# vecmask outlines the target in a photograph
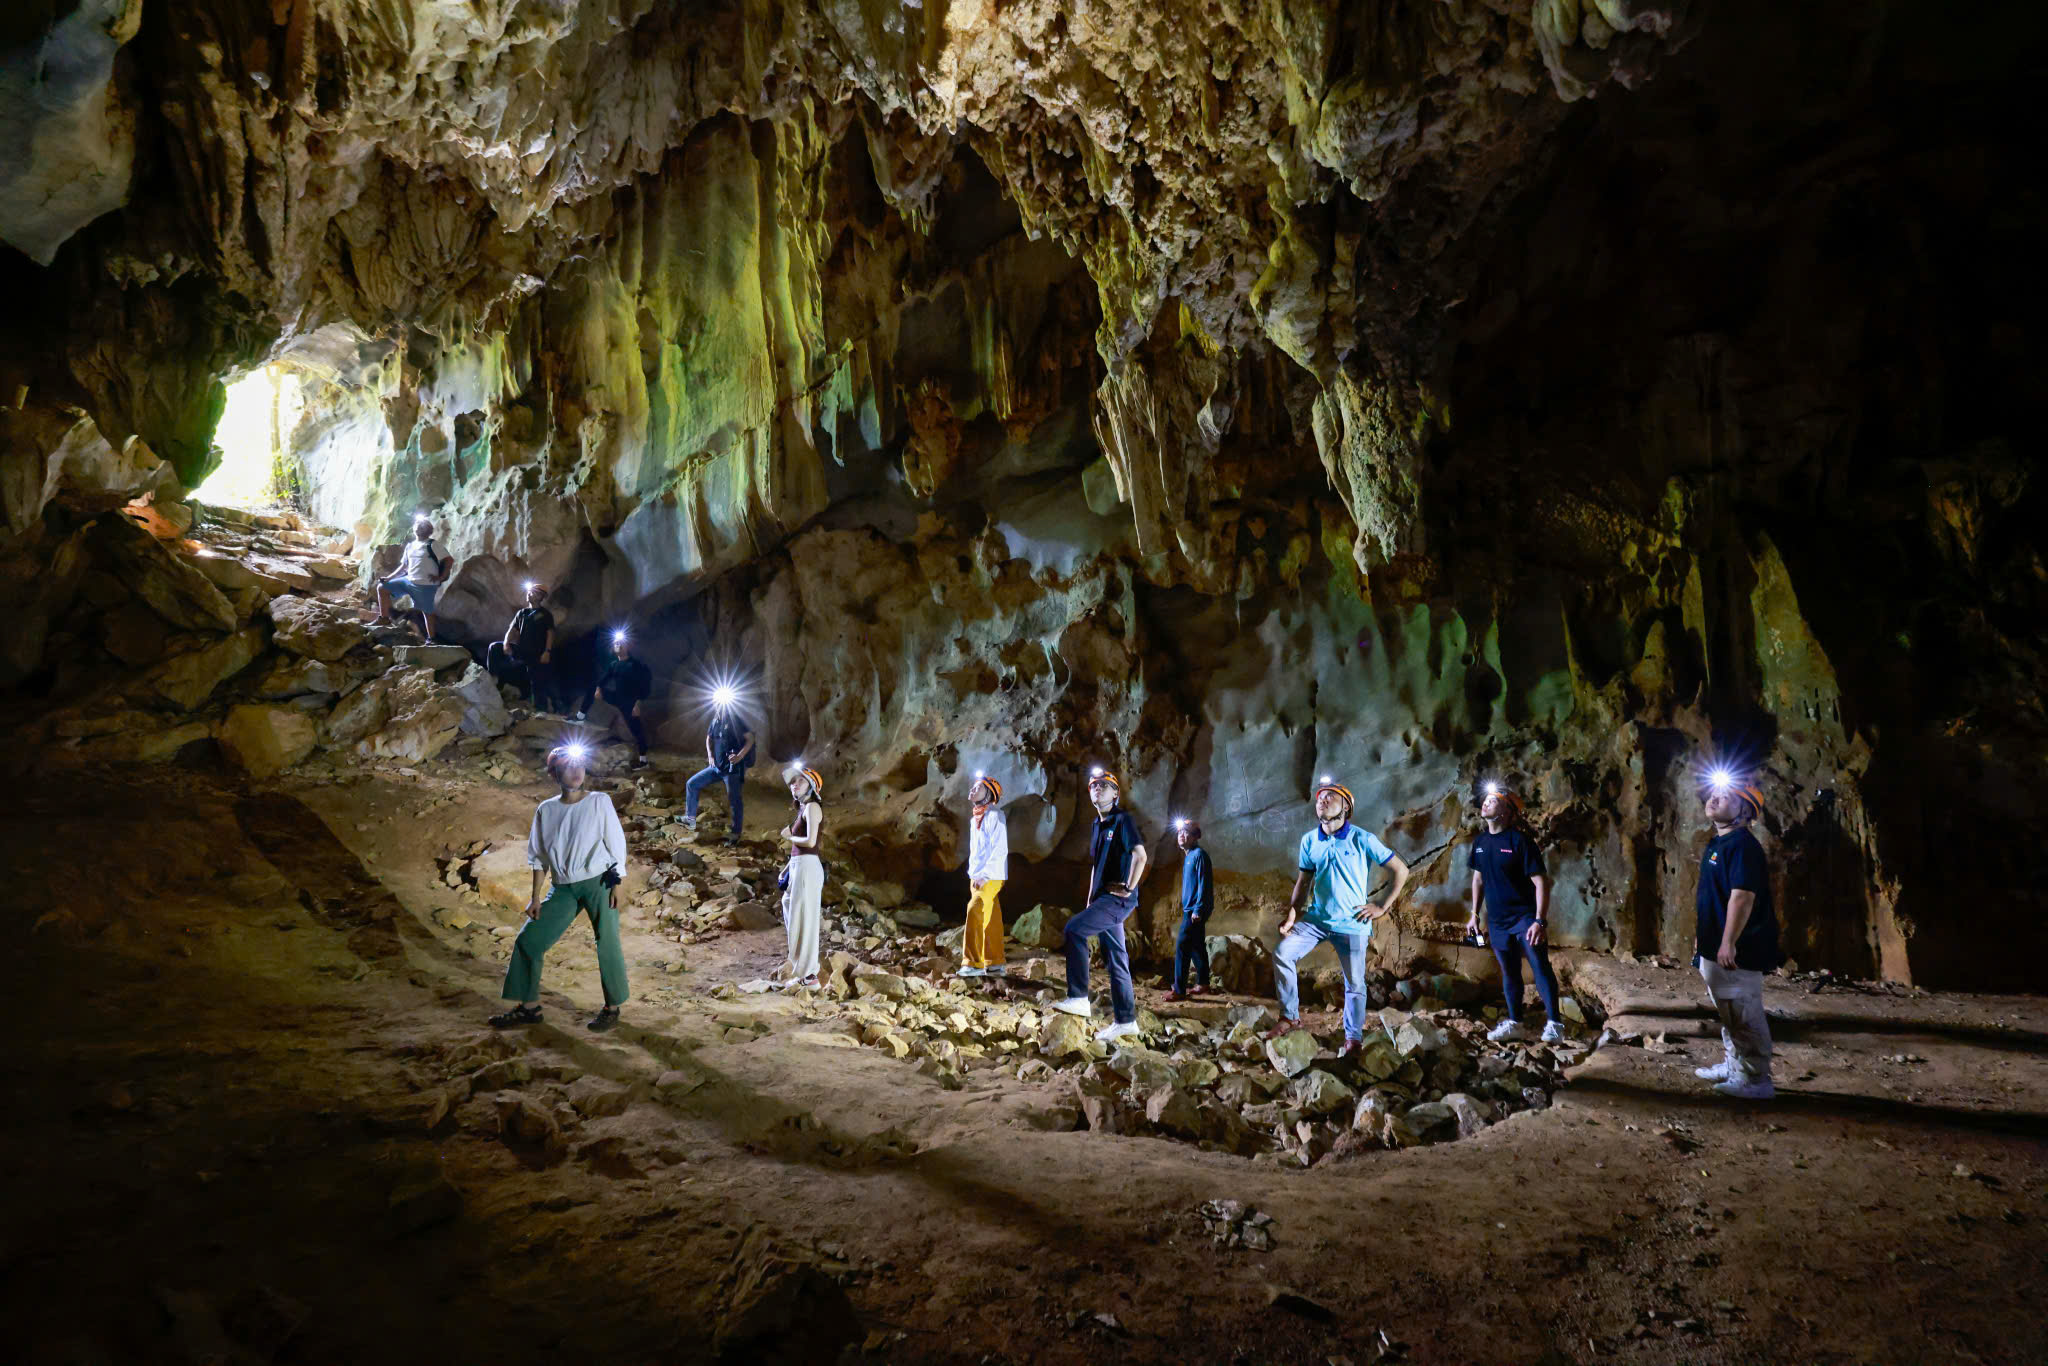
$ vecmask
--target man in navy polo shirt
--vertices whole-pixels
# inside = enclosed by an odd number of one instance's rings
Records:
[[[1532,838],[1519,825],[1522,808],[1518,794],[1497,784],[1489,784],[1480,811],[1486,828],[1472,842],[1468,863],[1471,874],[1469,934],[1477,934],[1482,899],[1487,912],[1489,944],[1494,952],[1501,975],[1507,1019],[1487,1035],[1494,1042],[1518,1042],[1529,1036],[1520,1022],[1522,999],[1522,962],[1526,959],[1547,1016],[1541,1040],[1554,1043],[1566,1037],[1558,1015],[1556,980],[1544,948],[1550,888],[1542,857]]]
[[[1097,767],[1090,776],[1089,797],[1098,813],[1090,841],[1091,870],[1085,907],[1065,925],[1066,997],[1052,1008],[1087,1019],[1092,1013],[1089,998],[1089,938],[1099,938],[1110,974],[1113,1022],[1094,1036],[1107,1044],[1139,1033],[1124,923],[1138,905],[1137,889],[1147,868],[1148,856],[1135,820],[1120,805],[1120,786],[1114,776]]]
[[[1297,963],[1320,943],[1328,941],[1336,951],[1344,978],[1344,1052],[1354,1052],[1362,1043],[1367,1005],[1367,949],[1374,922],[1388,914],[1410,875],[1408,866],[1374,835],[1350,823],[1355,799],[1348,788],[1323,777],[1313,800],[1319,825],[1301,839],[1297,875],[1275,956],[1276,990],[1282,1018],[1266,1035],[1273,1039],[1300,1027]],[[1392,867],[1394,883],[1383,902],[1374,903],[1369,895],[1372,876],[1382,866]]]
[[[1172,990],[1164,998],[1170,1002],[1179,1002],[1208,991],[1210,983],[1210,963],[1206,946],[1207,925],[1213,906],[1213,871],[1208,852],[1202,848],[1200,824],[1186,817],[1174,821],[1177,843],[1184,852],[1182,890],[1182,918],[1176,943]]]
[[[1703,852],[1696,896],[1696,961],[1723,1026],[1724,1061],[1718,1066],[1695,1069],[1700,1079],[1716,1081],[1715,1091],[1744,1100],[1768,1100],[1775,1095],[1770,1073],[1772,1044],[1762,1000],[1762,978],[1782,963],[1767,860],[1749,825],[1761,812],[1762,796],[1756,787],[1718,770],[1710,779],[1702,807],[1715,832]]]

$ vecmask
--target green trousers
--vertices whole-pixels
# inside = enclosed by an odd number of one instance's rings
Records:
[[[623,1005],[628,995],[626,966],[621,945],[618,914],[600,877],[556,886],[540,907],[538,917],[524,925],[515,940],[501,995],[505,999],[523,1003],[538,1002],[542,959],[582,912],[589,914],[595,937],[604,999],[607,1006]]]

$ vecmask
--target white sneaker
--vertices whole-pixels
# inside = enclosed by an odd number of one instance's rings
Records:
[[[1695,1068],[1694,1075],[1699,1079],[1712,1082],[1722,1082],[1730,1080],[1734,1070],[1732,1062],[1724,1059],[1721,1063],[1710,1066]]]
[[[1051,1009],[1084,1018],[1088,1017],[1093,1013],[1088,997],[1068,997],[1052,1004]]]
[[[969,965],[964,965],[957,969],[954,975],[961,978],[977,978],[987,975],[987,970]]]
[[[1487,1033],[1487,1037],[1491,1042],[1502,1043],[1525,1041],[1529,1036],[1527,1031],[1518,1021],[1506,1020]]]
[[[1140,1028],[1134,1021],[1111,1025],[1097,1032],[1094,1036],[1097,1041],[1108,1044],[1124,1038],[1137,1036],[1141,1034]]]
[[[1716,1093],[1742,1100],[1753,1101],[1763,1101],[1772,1099],[1776,1093],[1773,1085],[1767,1078],[1750,1081],[1732,1079],[1720,1082],[1713,1088]]]
[[[987,977],[1007,977],[1005,965],[995,964],[981,970],[981,975]]]
[[[1557,1021],[1550,1021],[1545,1026],[1541,1035],[1541,1041],[1545,1043],[1558,1043],[1568,1041],[1568,1036],[1562,1024]]]

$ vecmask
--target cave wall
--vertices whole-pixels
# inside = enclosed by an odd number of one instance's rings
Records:
[[[1986,938],[2041,938],[2040,861],[2024,844],[2043,759],[2039,487],[2025,425],[2043,373],[2019,291],[2043,217],[2025,97],[2043,54],[2040,15],[1994,6],[1997,51],[1944,24],[1934,4],[1483,3],[897,6],[373,4],[65,6],[7,36],[9,53],[116,49],[57,100],[0,105],[24,149],[0,174],[91,187],[69,210],[0,221],[0,275],[47,328],[0,328],[9,597],[30,624],[0,685],[35,674],[48,639],[103,650],[52,565],[92,513],[205,473],[222,378],[276,357],[305,376],[309,400],[290,442],[314,511],[383,541],[428,507],[462,564],[443,613],[458,635],[495,636],[525,577],[549,580],[571,631],[631,622],[663,680],[662,739],[693,749],[706,670],[748,670],[774,754],[806,757],[871,808],[854,832],[908,881],[954,856],[964,775],[984,765],[1006,778],[1018,848],[1052,867],[1075,854],[1084,766],[1115,762],[1147,827],[1198,814],[1224,872],[1253,892],[1283,881],[1314,773],[1338,770],[1422,878],[1403,930],[1437,935],[1462,918],[1461,848],[1483,778],[1520,783],[1557,874],[1562,942],[1643,953],[1687,953],[1701,756],[1737,757],[1765,777],[1789,948],[1802,965],[1939,983],[2008,984],[2023,953],[1983,958]]]

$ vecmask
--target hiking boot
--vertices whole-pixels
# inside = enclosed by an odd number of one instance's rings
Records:
[[[605,1033],[613,1029],[619,1022],[620,1015],[619,1008],[615,1006],[605,1006],[585,1024],[588,1030],[595,1033]]]
[[[487,1020],[491,1027],[498,1029],[522,1027],[540,1023],[543,1017],[541,1008],[532,1004],[527,1004],[491,1017]]]

